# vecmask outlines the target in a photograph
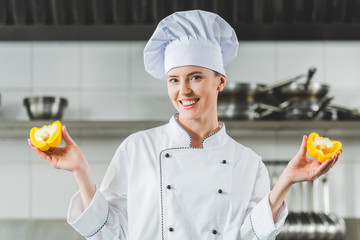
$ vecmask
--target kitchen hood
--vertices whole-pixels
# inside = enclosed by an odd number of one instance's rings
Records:
[[[13,40],[137,40],[148,40],[160,19],[176,11],[195,9],[202,9],[217,13],[230,23],[237,33],[239,40],[360,40],[360,0],[130,0],[0,0],[0,40],[4,41]]]

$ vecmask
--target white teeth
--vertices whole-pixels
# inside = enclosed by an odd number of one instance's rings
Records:
[[[182,101],[182,104],[185,106],[187,106],[195,104],[197,102],[194,100],[190,101]]]

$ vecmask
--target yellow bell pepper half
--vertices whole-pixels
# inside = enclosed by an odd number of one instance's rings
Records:
[[[32,144],[40,150],[42,151],[46,151],[60,144],[62,136],[62,126],[61,122],[57,121],[56,121],[49,125],[44,125],[44,126],[40,128],[34,127],[30,130],[30,140]]]
[[[307,142],[307,151],[310,156],[310,157],[315,158],[319,161],[322,162],[330,158],[340,150],[343,144],[339,141],[330,140],[329,138],[319,136],[319,134],[315,132],[312,132],[309,136]]]

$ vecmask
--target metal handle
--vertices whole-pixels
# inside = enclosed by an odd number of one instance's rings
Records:
[[[308,71],[307,80],[305,84],[305,90],[308,90],[308,88],[312,79],[312,78],[316,71],[316,69],[314,66],[312,69],[311,67]]]
[[[266,92],[276,88],[288,85],[292,83],[297,80],[306,76],[306,74],[302,74],[297,76],[296,76],[287,80],[281,81],[277,83],[273,84],[269,86],[264,87],[259,90],[262,92]]]

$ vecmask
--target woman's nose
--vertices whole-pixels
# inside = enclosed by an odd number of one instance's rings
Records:
[[[192,92],[191,88],[189,83],[183,82],[182,84],[181,82],[180,89],[180,95],[186,95]]]

